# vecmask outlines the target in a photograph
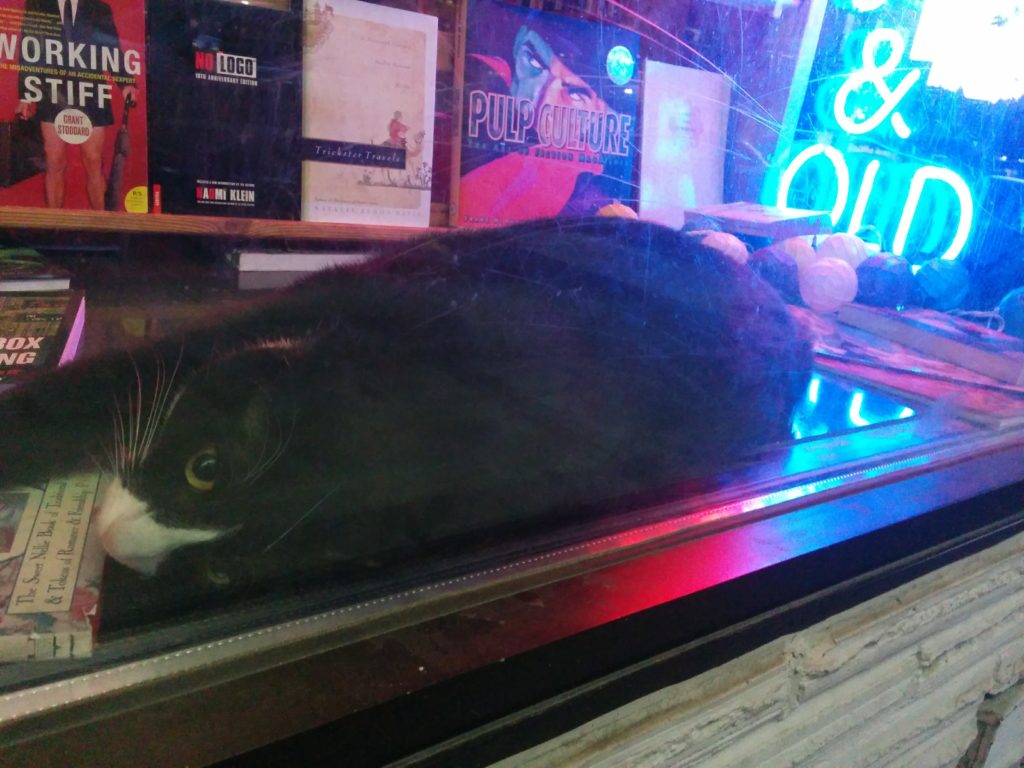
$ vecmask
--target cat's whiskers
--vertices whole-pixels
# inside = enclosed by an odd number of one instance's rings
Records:
[[[174,368],[171,372],[170,376],[166,376],[166,367],[161,357],[157,357],[157,368],[155,394],[150,409],[140,451],[139,462],[143,461],[148,457],[154,441],[170,412],[167,406],[176,379],[179,372],[184,352],[184,345],[182,345]],[[173,397],[173,403],[177,402],[178,396]]]
[[[157,355],[154,388],[154,395],[149,407],[148,414],[142,434],[139,450],[138,463],[144,461],[147,455],[157,428],[157,420],[156,416],[159,410],[165,382],[165,366],[161,357]]]
[[[126,459],[126,453],[127,449],[126,444],[126,425],[119,401],[115,398],[114,401],[114,434],[115,468],[117,474],[125,479],[126,483],[128,479],[127,475],[128,471]]]
[[[132,362],[136,374],[134,387],[129,387],[124,411],[119,400],[114,400],[114,456],[110,457],[114,470],[127,484],[136,470],[147,458],[170,410],[177,401],[179,394],[171,397],[183,358],[184,350],[182,346],[173,370],[169,376],[163,359],[158,356],[156,362],[153,395],[147,406],[141,371],[133,357]]]
[[[262,460],[265,451],[261,449],[261,461],[253,467],[242,481],[242,485],[251,485],[270,469],[284,454],[292,439],[297,421],[297,411],[293,408],[291,424],[287,436],[282,437],[283,431],[279,417],[277,420],[278,432],[279,437],[277,447],[266,460]],[[264,443],[264,448],[269,442],[269,438]]]
[[[134,412],[131,411],[131,391],[129,391],[129,406],[130,416],[134,416],[133,430],[131,436],[131,443],[130,458],[133,467],[138,466],[139,456],[139,444],[141,431],[143,400],[143,392],[144,390],[141,373],[133,356],[131,359],[135,373],[136,381],[136,399]]]

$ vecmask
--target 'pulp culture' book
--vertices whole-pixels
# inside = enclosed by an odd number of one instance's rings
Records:
[[[685,224],[685,210],[692,207],[721,204],[723,196],[726,143],[732,83],[723,74],[646,60],[644,74],[643,129],[641,147],[639,214],[643,218],[679,229]]]
[[[637,196],[633,191],[634,147],[638,139],[636,123],[639,47],[639,35],[628,30],[491,0],[468,0],[463,87],[458,189],[454,191],[456,224],[466,226],[497,226],[538,217],[588,215],[613,202],[632,203]]]
[[[997,332],[963,319],[934,310],[914,309],[899,311],[856,304],[850,304],[840,309],[838,316],[840,322],[901,343],[932,356],[1016,386],[1024,386],[1024,339]]]
[[[39,294],[23,293],[0,294],[0,392],[15,385],[23,378],[41,369],[56,367],[71,361],[77,353],[83,332],[85,320],[85,297],[81,291],[62,291]]]
[[[429,225],[433,161],[437,48],[437,17],[351,0],[306,0],[303,69],[302,220],[409,226]]]
[[[101,476],[97,473],[81,473],[51,480],[39,487],[17,487],[0,490],[0,661],[13,661],[82,658],[92,653],[98,620],[98,609],[104,554],[95,525],[91,524],[101,487]]]
[[[264,0],[250,3],[237,0],[162,0],[149,4],[149,34],[148,47],[152,87],[151,100],[151,173],[154,212],[281,219],[299,218],[299,186],[298,143],[301,133],[301,0]]]
[[[78,0],[77,4],[55,0],[0,0],[0,127],[0,175],[0,205],[90,209],[144,213],[148,210],[147,145],[147,113],[144,0]],[[46,148],[51,156],[63,156],[65,171],[46,176]]]

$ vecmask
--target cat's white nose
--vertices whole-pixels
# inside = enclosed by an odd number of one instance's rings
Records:
[[[128,567],[145,574],[154,574],[160,563],[174,550],[182,546],[210,541],[224,535],[224,531],[196,529],[181,529],[164,526],[154,519],[147,503],[133,495],[123,484],[119,478],[115,478],[108,486],[100,505],[98,514],[94,522],[105,550],[112,557]]]

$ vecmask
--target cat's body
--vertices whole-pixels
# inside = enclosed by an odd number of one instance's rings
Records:
[[[435,237],[401,247],[356,270],[324,272],[238,316],[135,351],[80,362],[0,398],[0,484],[31,482],[73,466],[85,454],[111,457],[117,475],[98,522],[111,555],[139,571],[162,572],[173,564],[217,573],[217,563],[236,563],[232,578],[270,578],[301,563],[309,567],[368,558],[475,530],[570,513],[573,508],[671,483],[695,463],[709,467],[786,435],[791,410],[806,385],[811,357],[774,290],[745,270],[675,232],[634,221],[538,222],[501,230]]]

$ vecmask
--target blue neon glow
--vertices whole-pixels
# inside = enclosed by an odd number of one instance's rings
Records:
[[[814,404],[818,403],[821,381],[820,377],[814,376],[811,380],[808,388],[807,397],[808,402]]]
[[[945,183],[954,191],[960,203],[960,215],[955,235],[947,250],[941,255],[941,259],[954,260],[963,249],[968,239],[973,221],[973,200],[966,182],[956,173],[948,169],[935,166],[925,166],[918,170],[912,178],[907,200],[898,226],[893,246],[893,252],[897,255],[902,255],[914,216],[916,212],[926,182],[932,180]]]
[[[871,12],[881,7],[886,4],[889,0],[852,0],[852,5],[855,10],[862,12]]]
[[[635,73],[636,61],[631,51],[626,46],[618,45],[610,49],[606,58],[606,70],[613,83],[622,86],[631,81]]]
[[[794,180],[805,165],[821,156],[830,162],[834,173],[835,199],[831,200],[832,182],[826,179],[818,189],[804,189],[800,207],[827,209],[834,227],[848,214],[845,230],[854,234],[868,224],[883,232],[883,243],[892,238],[894,254],[904,255],[912,229],[916,231],[913,248],[928,255],[946,247],[940,258],[954,261],[965,248],[975,220],[972,192],[963,177],[948,168],[895,161],[847,157],[830,142],[810,144],[792,156],[779,175],[774,203],[787,208]],[[874,29],[863,38],[853,34],[848,41],[861,49],[848,50],[845,58],[847,71],[835,75],[840,81],[829,113],[826,104],[817,105],[827,128],[833,121],[849,137],[861,137],[888,126],[900,141],[910,137],[911,129],[900,110],[900,103],[920,84],[922,69],[909,65],[908,59],[936,60],[959,45],[947,35],[955,26],[939,26],[939,17],[984,18],[989,26],[1010,26],[1019,33],[1015,40],[1017,48],[1024,37],[1024,5],[1018,0],[992,0],[999,5],[987,13],[964,7],[955,14],[949,8],[969,5],[955,0],[920,0],[935,26],[918,27],[910,57],[905,57],[907,43],[900,31],[885,26]],[[869,13],[885,6],[889,0],[836,0],[860,13]],[[925,228],[913,227],[915,215],[927,188],[939,195],[928,194],[929,219]],[[1012,57],[1021,72],[1008,77],[1022,89],[1014,98],[1024,94],[1024,55]],[[851,168],[862,174],[851,211],[846,211],[851,193]],[[997,59],[988,51],[975,57],[990,68]],[[872,201],[872,192],[880,175],[884,194]],[[962,52],[956,53],[954,69],[962,70]],[[996,36],[1004,41],[1003,31]]]
[[[989,0],[977,3],[966,0],[924,0],[910,54],[912,60],[932,62],[927,81],[928,85],[953,92],[962,91],[965,98],[995,103],[1001,100],[1015,100],[1024,97],[1024,58],[1021,54],[1021,44],[1024,39],[1024,7],[1019,0]]]
[[[790,163],[782,174],[779,186],[776,205],[783,208],[788,207],[788,200],[790,188],[794,178],[799,170],[809,161],[817,156],[822,155],[830,161],[835,172],[837,183],[837,195],[835,203],[830,213],[830,218],[833,226],[837,224],[848,202],[850,183],[849,170],[843,155],[833,147],[820,144],[814,144],[801,151]]]
[[[905,419],[913,416],[916,414],[915,410],[909,407],[904,407],[900,412],[897,417],[899,419]]]
[[[863,404],[864,392],[856,389],[851,399],[848,416],[850,423],[857,427],[861,427],[869,425],[870,421],[864,418],[861,414],[861,409]]]
[[[872,160],[867,165],[856,200],[848,229],[849,233],[854,234],[862,228],[864,213],[881,163],[877,160]]]
[[[906,72],[894,90],[890,88],[886,78],[894,74],[901,63],[905,49],[905,41],[896,29],[880,28],[871,32],[865,40],[861,54],[862,66],[846,78],[836,94],[834,105],[834,116],[840,128],[850,135],[862,135],[871,132],[888,120],[899,137],[904,140],[910,136],[910,129],[896,108],[920,78],[920,69],[913,68]],[[848,111],[849,101],[866,86],[873,88],[882,99],[882,104],[872,115],[864,114],[862,110],[855,109],[851,115]],[[879,60],[880,52],[888,48],[888,56],[883,60]]]

